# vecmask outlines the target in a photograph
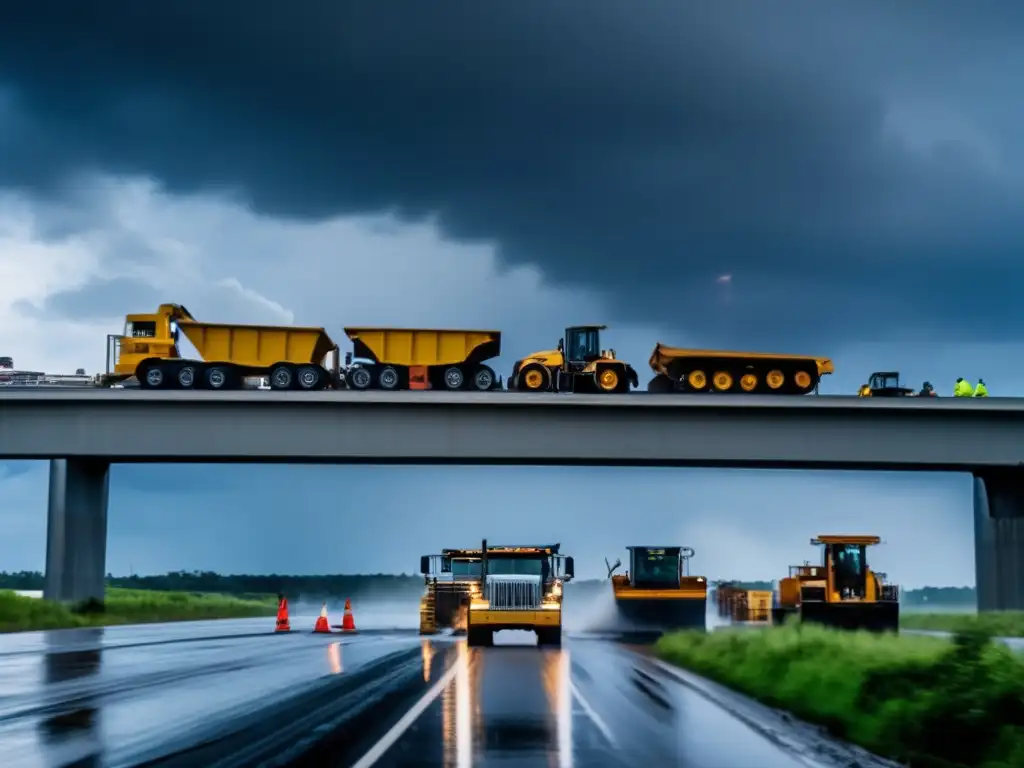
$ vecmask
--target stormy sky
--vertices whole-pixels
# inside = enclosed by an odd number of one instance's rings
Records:
[[[838,369],[822,391],[851,394],[872,370],[899,369],[915,387],[927,378],[945,395],[957,376],[985,377],[993,394],[1021,395],[1024,166],[1018,76],[1024,61],[1024,10],[1011,3],[871,2],[672,3],[661,0],[357,3],[321,0],[285,5],[255,0],[242,13],[199,2],[38,2],[0,10],[0,347],[22,368],[63,371],[104,366],[104,335],[118,331],[125,313],[175,300],[206,320],[322,324],[339,337],[344,324],[492,327],[505,331],[501,372],[526,351],[551,346],[566,323],[606,322],[609,344],[642,369],[654,342],[829,355]],[[163,468],[117,468],[112,512],[111,567],[306,570],[305,552],[332,540],[313,570],[403,569],[427,540],[408,531],[431,520],[435,549],[455,538],[474,540],[514,512],[523,527],[555,522],[562,541],[596,562],[635,531],[624,522],[642,516],[650,530],[728,559],[721,571],[780,571],[820,528],[874,530],[894,542],[880,556],[897,558],[909,584],[928,568],[958,583],[971,582],[969,482],[956,477],[492,470]],[[41,564],[45,467],[16,464],[0,482],[10,535],[0,541],[0,567]],[[553,499],[595,482],[614,503],[583,520],[583,513],[519,508],[516,488],[546,483]],[[912,531],[927,531],[939,549],[925,561]],[[294,547],[271,547],[285,513]],[[370,547],[398,530],[408,541]],[[819,509],[821,487],[838,489]]]

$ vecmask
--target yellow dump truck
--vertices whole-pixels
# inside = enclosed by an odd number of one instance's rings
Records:
[[[791,616],[798,616],[800,621],[827,625],[844,629],[864,629],[874,631],[899,631],[899,587],[886,583],[884,574],[872,572],[867,563],[866,551],[868,547],[882,543],[878,536],[844,535],[823,535],[811,540],[811,544],[822,548],[821,565],[806,564],[789,568],[789,576],[780,581],[774,597],[772,612],[773,623],[782,624]]]
[[[241,389],[247,379],[266,378],[273,390],[316,390],[347,387],[358,390],[377,388],[389,390],[438,387],[448,389],[500,389],[502,384],[484,361],[500,354],[501,332],[494,331],[372,328],[345,328],[354,346],[341,365],[339,348],[324,328],[210,323],[197,321],[183,305],[162,304],[154,314],[128,314],[123,335],[108,338],[107,375],[101,379],[103,386],[135,377],[145,389]],[[185,357],[180,347],[182,333],[197,351],[200,359]]]
[[[441,556],[423,556],[420,567],[427,578],[427,588],[420,605],[421,634],[431,634],[444,627],[459,628],[459,623],[464,619],[468,646],[493,646],[494,633],[503,630],[521,630],[534,631],[540,646],[557,646],[561,644],[563,584],[574,577],[573,558],[559,554],[560,545],[515,545],[489,546],[484,539],[480,548],[443,550]]]
[[[502,389],[502,384],[493,369],[483,363],[499,356],[501,351],[501,332],[476,330],[403,329],[355,327],[346,327],[345,332],[353,343],[354,351],[346,356],[344,377],[350,388],[358,390],[376,389],[391,390],[421,388],[452,390],[472,389],[479,391]]]
[[[647,391],[657,393],[683,392],[690,393],[723,393],[801,395],[816,391],[822,376],[834,373],[833,362],[827,358],[797,355],[675,348],[658,342],[649,360],[649,365],[656,375],[648,384]]]
[[[616,358],[615,350],[602,349],[600,334],[606,327],[602,325],[574,326],[566,328],[564,337],[559,341],[556,349],[535,352],[515,362],[508,383],[508,389],[526,392],[560,392],[623,393],[638,385],[638,374],[629,364]]]
[[[689,576],[688,561],[696,554],[692,548],[675,546],[629,546],[629,570],[623,575],[615,575],[615,571],[622,563],[618,559],[613,566],[606,561],[620,623],[616,629],[627,633],[662,632],[677,629],[706,629],[707,581],[704,576]]]

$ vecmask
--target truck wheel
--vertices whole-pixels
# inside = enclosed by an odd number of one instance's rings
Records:
[[[401,381],[401,377],[398,371],[392,366],[384,366],[380,371],[378,375],[378,384],[381,389],[391,391],[398,389]]]
[[[362,391],[368,390],[371,386],[373,380],[371,371],[363,367],[359,367],[350,370],[346,376],[346,380],[350,387],[355,390]]]
[[[295,377],[294,373],[290,366],[284,365],[278,365],[272,369],[270,376],[270,385],[272,389],[281,391],[291,389],[294,383]]]
[[[462,389],[465,383],[465,376],[462,370],[455,366],[445,369],[443,376],[446,388],[450,390],[458,390]]]
[[[299,388],[309,391],[319,389],[321,381],[321,374],[319,370],[312,366],[304,366],[298,369],[296,378]]]
[[[231,373],[227,368],[220,366],[215,366],[207,369],[204,379],[207,387],[214,390],[231,389],[232,380],[233,378]]]
[[[494,385],[496,378],[494,371],[487,366],[482,366],[474,373],[473,382],[475,388],[480,391],[489,391]]]
[[[647,386],[647,392],[657,394],[667,394],[673,392],[675,388],[674,382],[668,377],[663,374],[659,374],[651,379]]]
[[[177,384],[183,389],[191,389],[195,387],[199,377],[196,368],[191,365],[184,365],[177,373]]]
[[[164,387],[165,383],[165,374],[163,368],[158,364],[145,367],[137,377],[141,388],[150,389],[159,389]]]

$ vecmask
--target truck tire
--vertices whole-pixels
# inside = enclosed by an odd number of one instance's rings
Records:
[[[485,365],[475,371],[473,378],[473,385],[476,390],[481,391],[488,391],[494,386],[496,379],[496,373],[489,367]]]
[[[299,368],[296,377],[296,381],[300,389],[310,391],[320,389],[322,382],[322,376],[321,372],[317,367],[311,366],[303,366]]]
[[[443,378],[446,388],[453,391],[462,389],[465,384],[465,375],[461,368],[457,366],[452,366],[444,370]]]
[[[137,374],[137,378],[141,389],[161,389],[166,387],[166,376],[163,367],[158,363],[153,363],[139,367]]]
[[[235,376],[232,370],[224,366],[213,366],[207,369],[203,378],[206,387],[212,390],[227,390],[234,389]]]
[[[386,391],[394,391],[399,389],[402,381],[401,373],[393,366],[388,365],[381,368],[378,374],[377,379],[379,388]]]
[[[293,389],[295,382],[295,374],[291,366],[284,364],[278,364],[272,368],[270,375],[270,385],[273,390],[282,391]]]
[[[350,370],[346,376],[346,380],[350,388],[354,390],[361,391],[369,390],[373,382],[373,377],[372,373],[368,368],[362,367],[358,367]]]
[[[178,386],[182,389],[191,389],[196,388],[201,379],[201,373],[193,364],[185,364],[177,371],[176,379]]]

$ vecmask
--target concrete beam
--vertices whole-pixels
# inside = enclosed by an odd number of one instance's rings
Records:
[[[50,462],[50,477],[44,598],[65,603],[78,603],[90,599],[103,600],[106,568],[107,518],[109,486],[109,463],[101,460],[79,459],[55,459]]]
[[[1004,470],[988,470],[974,474],[974,506],[976,579],[979,611],[1024,610],[1024,468]]]
[[[754,467],[963,471],[1024,465],[1024,398],[899,398],[646,395],[570,395],[509,393],[383,392],[157,392],[121,390],[66,391],[0,392],[0,459],[96,458],[112,462],[222,462]]]

